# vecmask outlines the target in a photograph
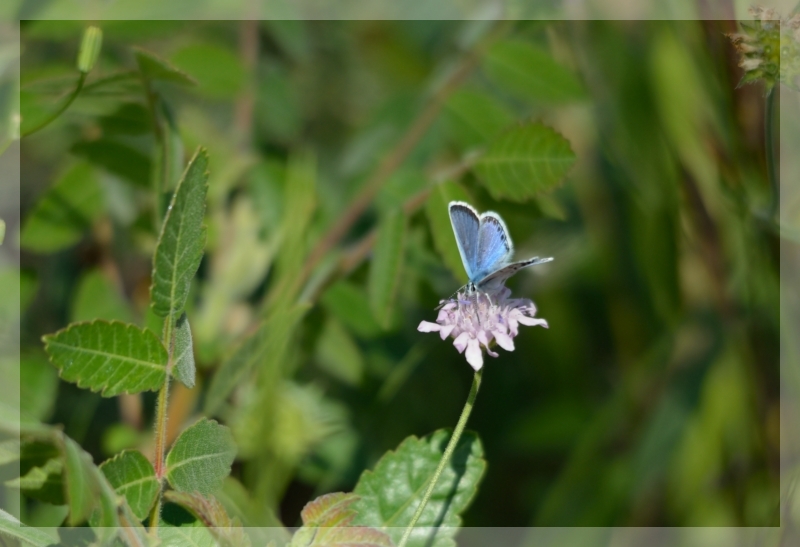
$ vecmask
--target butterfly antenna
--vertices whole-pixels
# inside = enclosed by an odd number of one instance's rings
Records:
[[[462,286],[449,297],[445,300],[444,300],[435,308],[435,312],[439,310],[445,305],[449,302],[453,300],[455,296],[461,292],[461,291],[470,287],[471,283],[469,283]]]

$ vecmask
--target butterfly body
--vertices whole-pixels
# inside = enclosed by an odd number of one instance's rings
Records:
[[[478,213],[473,207],[464,202],[452,201],[448,207],[451,222],[461,258],[469,280],[467,287],[468,292],[480,291],[490,293],[498,292],[504,285],[506,280],[523,268],[537,264],[548,262],[553,258],[542,258],[534,257],[523,261],[511,262],[513,254],[513,246],[506,226],[500,216],[493,212]]]

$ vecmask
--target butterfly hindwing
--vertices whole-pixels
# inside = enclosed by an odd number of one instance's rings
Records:
[[[476,285],[478,289],[492,291],[497,289],[504,285],[505,281],[522,269],[531,266],[548,262],[554,259],[550,258],[544,258],[534,257],[526,260],[512,263],[505,266],[490,273],[478,281]]]
[[[501,218],[496,213],[488,212],[481,214],[478,238],[478,246],[476,269],[471,281],[476,282],[506,265],[513,253],[513,245],[508,234],[507,228]]]
[[[476,211],[470,205],[463,202],[454,201],[449,203],[449,214],[456,241],[464,267],[468,277],[472,281],[477,273],[478,242],[479,238],[480,218]]]

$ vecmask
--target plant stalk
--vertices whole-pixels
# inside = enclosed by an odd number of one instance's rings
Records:
[[[81,72],[75,88],[72,92],[56,111],[36,126],[28,130],[21,135],[24,137],[28,136],[40,130],[48,125],[66,111],[67,109],[74,101],[78,96],[83,88],[87,73]]]
[[[164,457],[167,434],[168,402],[169,388],[173,354],[172,336],[173,332],[173,326],[172,313],[165,318],[163,330],[163,339],[168,351],[168,358],[165,381],[158,393],[155,424],[155,459],[154,464],[155,474],[159,484],[159,491],[150,516],[150,532],[154,537],[159,524],[162,501],[164,473]]]
[[[408,540],[425,507],[430,499],[434,489],[442,473],[449,462],[463,432],[477,396],[481,381],[483,368],[475,372],[471,389],[464,407],[451,437],[439,463],[430,481],[420,504],[417,508],[397,547],[405,547]]]

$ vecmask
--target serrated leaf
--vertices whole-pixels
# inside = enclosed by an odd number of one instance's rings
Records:
[[[446,126],[450,137],[463,146],[468,147],[480,146],[488,142],[512,123],[514,119],[510,111],[501,103],[486,93],[474,90],[463,89],[456,92],[448,99],[444,110]]]
[[[152,169],[150,159],[147,155],[132,147],[122,142],[107,138],[102,138],[98,140],[77,142],[71,147],[70,152],[126,180],[142,187],[148,186]]]
[[[134,48],[134,53],[139,70],[147,79],[154,80],[158,80],[185,85],[195,85],[196,81],[188,74],[177,68],[167,61],[159,57],[154,54],[139,48]]]
[[[22,493],[29,497],[55,505],[64,505],[63,461],[59,459],[50,459],[42,467],[34,467],[22,476],[6,482],[7,487],[19,489]]]
[[[581,99],[585,94],[582,84],[571,71],[554,60],[548,53],[529,43],[516,40],[496,42],[488,51],[483,60],[483,69],[489,78],[502,88],[524,99],[552,103]]]
[[[301,511],[301,518],[305,526],[323,526],[327,527],[336,526],[347,526],[355,517],[355,511],[349,507],[359,499],[357,495],[350,493],[336,492],[323,495],[308,503],[304,507]]]
[[[552,129],[540,123],[519,125],[505,132],[493,142],[475,166],[475,170],[493,198],[523,202],[533,197],[538,193],[552,188],[561,181],[575,161],[575,155],[571,149],[569,141]]]
[[[36,547],[47,547],[53,544],[52,538],[44,532],[36,528],[24,524],[8,513],[0,507],[0,536],[14,538]]]
[[[384,455],[372,471],[364,471],[353,491],[361,497],[353,506],[358,515],[353,524],[370,526],[387,532],[396,544],[409,523],[440,460],[451,434],[450,430],[439,430],[422,440],[412,436],[403,441],[397,449]],[[480,441],[476,435],[468,432],[460,438],[450,463],[442,473],[408,543],[407,547],[441,547],[454,544],[452,539],[461,522],[460,514],[466,509],[475,493],[486,466]]]
[[[471,202],[470,197],[462,187],[454,182],[446,182],[434,186],[426,202],[425,211],[429,223],[434,246],[447,266],[458,281],[465,284],[468,280],[458,249],[449,216],[448,205],[450,201],[460,201]]]
[[[196,516],[207,528],[212,535],[218,540],[220,545],[234,547],[248,546],[251,544],[249,539],[237,518],[231,519],[222,504],[213,496],[204,496],[197,492],[182,492],[168,491],[164,494],[166,500],[180,505]]]
[[[166,477],[172,487],[180,492],[191,492],[196,491],[202,494],[209,494],[219,489],[225,477],[229,474],[236,451],[230,429],[214,421],[204,418],[182,432],[166,457]]]
[[[99,321],[73,324],[53,334],[44,336],[45,350],[64,380],[75,383],[80,387],[101,392],[102,396],[109,397],[124,393],[136,393],[160,388],[165,381],[167,358],[167,351],[157,337],[150,331],[127,323]]]
[[[208,174],[207,170],[208,158],[204,149],[199,148],[195,153],[177,186],[162,227],[153,260],[153,282],[151,288],[151,304],[154,311],[160,316],[177,315],[183,310],[192,280],[200,264],[205,243],[206,233],[203,223]]]
[[[178,320],[176,324],[174,344],[174,365],[172,371],[173,376],[187,387],[192,389],[195,384],[195,380],[196,370],[191,330],[185,312]]]
[[[368,285],[368,293],[371,309],[376,320],[384,329],[388,329],[391,325],[394,309],[395,299],[401,276],[407,225],[405,215],[401,210],[395,210],[385,215],[380,221],[369,274]]]
[[[20,238],[20,244],[23,249],[39,252],[53,252],[70,246],[79,241],[83,234],[102,213],[104,199],[92,167],[86,163],[78,163],[70,169],[44,194],[24,221]]]
[[[218,547],[218,542],[208,528],[201,526],[167,526],[163,525],[158,528],[158,535],[161,542],[160,547]]]
[[[99,468],[102,472],[116,493],[123,496],[126,500],[133,514],[141,521],[146,518],[158,494],[159,486],[152,463],[139,452],[126,450],[101,464]]]

